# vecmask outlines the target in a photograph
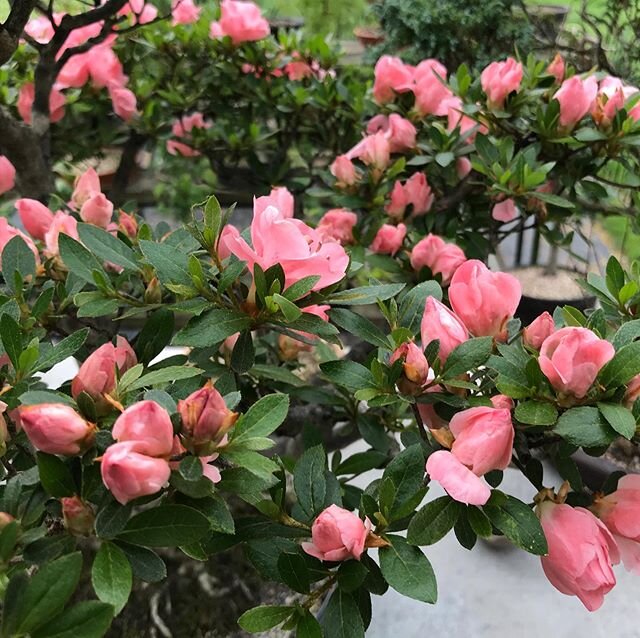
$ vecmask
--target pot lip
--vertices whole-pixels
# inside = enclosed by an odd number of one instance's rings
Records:
[[[562,298],[551,298],[537,297],[522,291],[521,300],[543,301],[543,302],[559,306],[575,303],[591,303],[596,300],[596,296],[592,294],[584,294],[578,297],[573,296]],[[558,266],[557,270],[580,276],[586,278],[588,273],[578,268],[566,266]],[[545,266],[527,265],[521,265],[510,269],[508,272],[517,278],[518,272],[533,268],[539,268],[542,272]]]
[[[549,15],[567,15],[571,12],[571,7],[567,4],[561,4],[557,5],[553,4],[537,4],[527,9],[527,10],[534,15],[540,15],[538,16]]]

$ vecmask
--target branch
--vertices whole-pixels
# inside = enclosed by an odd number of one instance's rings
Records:
[[[39,200],[46,200],[53,187],[53,179],[49,169],[40,151],[40,141],[34,130],[25,124],[13,118],[6,109],[0,107],[0,154],[6,155],[16,169],[16,176],[18,189],[23,196]]]
[[[4,23],[0,25],[0,66],[10,59],[18,46],[20,37],[36,3],[36,0],[19,0],[13,3],[10,13]]]

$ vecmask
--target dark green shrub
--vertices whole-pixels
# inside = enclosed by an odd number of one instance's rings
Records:
[[[464,62],[470,67],[481,68],[491,61],[514,52],[514,47],[525,48],[531,45],[532,29],[525,17],[512,14],[512,0],[486,0],[482,2],[470,2],[466,0],[380,0],[372,7],[379,20],[386,37],[384,42],[373,51],[376,57],[383,53],[400,54],[406,62],[416,63],[423,59],[431,57],[439,59],[450,69],[454,69]]]

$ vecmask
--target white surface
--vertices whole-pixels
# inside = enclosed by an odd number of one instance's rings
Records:
[[[452,530],[440,543],[423,549],[433,566],[438,584],[438,603],[430,605],[406,598],[390,589],[385,595],[372,597],[373,617],[367,638],[558,638],[640,638],[640,629],[637,608],[640,597],[640,577],[629,573],[620,564],[616,569],[618,584],[606,597],[603,607],[598,612],[588,612],[576,598],[563,595],[550,584],[543,573],[539,559],[505,542],[490,543],[479,540],[471,552],[460,546]],[[517,470],[507,469],[501,489],[525,501],[531,501],[535,490]],[[560,476],[545,468],[545,485],[558,487],[561,483]],[[432,500],[444,493],[438,485],[432,484],[425,500]],[[373,471],[357,482],[362,488],[381,473]],[[358,443],[343,450],[343,458],[366,447]]]

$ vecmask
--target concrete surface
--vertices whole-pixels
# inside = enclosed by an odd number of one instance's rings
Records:
[[[589,613],[576,598],[563,595],[548,582],[541,568],[540,559],[521,550],[502,540],[494,542],[479,541],[470,552],[459,545],[451,531],[446,537],[434,546],[423,548],[433,567],[438,582],[438,603],[430,605],[409,599],[391,590],[381,597],[372,596],[373,618],[366,638],[389,638],[396,636],[403,638],[640,638],[640,626],[637,613],[637,602],[640,597],[640,577],[630,574],[620,565],[616,568],[617,586],[607,596],[600,611]],[[532,500],[535,490],[517,470],[507,469],[501,489],[527,502]],[[563,481],[551,468],[545,467],[545,485],[558,487]],[[437,485],[432,485],[425,500],[433,500],[445,492]],[[362,488],[381,473],[372,471],[362,477],[357,483]],[[364,450],[366,446],[356,443],[343,451],[343,458],[354,452]]]

